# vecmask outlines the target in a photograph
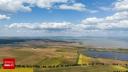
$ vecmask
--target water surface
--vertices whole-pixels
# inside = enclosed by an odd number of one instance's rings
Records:
[[[98,58],[106,58],[110,59],[121,60],[128,61],[128,53],[115,52],[105,51],[106,52],[102,51],[104,52],[100,51],[95,51],[87,50],[89,51],[85,51],[84,54],[91,57]]]

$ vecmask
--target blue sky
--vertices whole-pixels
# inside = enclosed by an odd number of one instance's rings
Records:
[[[128,0],[1,0],[0,3],[0,36],[128,36],[128,4]]]

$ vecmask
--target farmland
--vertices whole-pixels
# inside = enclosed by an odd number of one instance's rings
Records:
[[[26,69],[21,68],[17,68],[16,67],[15,72],[20,72],[20,71],[17,70],[21,70],[21,72],[23,72],[27,71],[27,72],[31,71],[29,72],[95,72],[93,71],[101,72],[105,72],[122,71],[127,71],[128,69],[128,67],[123,65],[128,64],[128,61],[125,61],[108,58],[92,57],[87,54],[86,56],[86,51],[91,50],[91,51],[104,52],[114,52],[123,53],[127,54],[127,49],[119,49],[95,48],[89,48],[83,45],[78,42],[68,41],[61,41],[47,40],[43,40],[37,39],[39,40],[29,39],[31,40],[26,40],[10,43],[10,41],[5,44],[2,44],[1,42],[0,49],[0,61],[2,65],[2,60],[5,58],[15,58],[16,60],[16,65],[30,65],[47,66],[65,65],[79,64],[81,66],[76,66],[62,67],[58,67],[48,68],[50,67],[42,68],[34,68],[36,67],[30,68],[24,68]],[[94,66],[87,65],[83,66],[83,64],[88,64],[91,63],[103,63],[106,65],[92,65]],[[2,68],[1,67],[0,72],[12,72],[9,70],[2,70]],[[116,66],[113,65],[110,65],[114,63],[117,64],[121,64]]]

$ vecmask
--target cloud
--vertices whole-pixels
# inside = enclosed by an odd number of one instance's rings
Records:
[[[86,9],[84,4],[80,3],[76,3],[75,0],[0,0],[0,12],[9,12],[13,13],[21,11],[19,12],[31,12],[33,7],[43,8],[44,9],[49,9],[47,10],[52,9],[60,9],[67,10],[65,9],[71,10],[82,11]],[[0,19],[8,19],[11,17],[8,17],[3,15],[2,14]],[[72,5],[69,4],[70,2],[71,4]]]
[[[80,3],[76,3],[72,5],[63,4],[59,6],[60,9],[65,10],[74,10],[81,11],[85,11],[86,9],[85,5],[84,5]]]
[[[119,30],[122,31],[126,31],[127,30],[128,32],[128,0],[119,0],[113,4],[114,8],[115,11],[116,9],[116,11],[113,15],[100,18],[95,17],[87,18],[81,21],[82,24],[88,26],[88,28],[91,27],[90,29],[92,29],[96,30],[94,29],[99,30],[108,30],[115,31]],[[102,9],[104,9],[103,7]],[[105,9],[106,11],[106,8]]]
[[[36,0],[35,3],[38,7],[43,8],[52,8],[53,7],[55,3],[66,3],[71,0]]]
[[[58,22],[50,22],[46,23],[48,22],[38,23],[14,23],[7,26],[10,29],[23,29],[34,30],[38,30],[53,31],[67,31],[80,32],[88,30],[89,32],[89,30],[91,31],[95,30],[93,31],[98,30],[115,30],[113,31],[122,30],[128,30],[128,12],[126,11],[122,11],[124,12],[118,12],[111,16],[107,16],[102,18],[93,17],[91,18],[87,18],[83,20],[82,20],[80,24],[75,24],[68,22],[56,23]]]
[[[5,15],[1,15],[0,13],[0,20],[10,19],[11,18]]]
[[[123,21],[119,21],[114,23],[115,22],[107,23],[102,23],[97,25],[98,28],[106,30],[128,30],[128,21],[126,20],[121,20]]]
[[[73,24],[69,22],[64,22],[60,23],[54,22],[48,23],[42,22],[44,23],[14,23],[9,25],[8,28],[18,29],[22,29],[37,30],[54,31],[64,31],[66,30],[77,31],[94,30],[128,30],[128,15],[127,4],[125,9],[121,4],[123,5],[124,2],[127,2],[127,0],[118,0],[118,1],[114,3],[114,9],[116,9],[116,13],[113,14],[113,15],[100,18],[96,17],[92,17],[81,20],[81,23],[79,24]],[[73,2],[72,4],[67,4],[68,1],[72,1],[70,0],[29,0],[26,2],[27,1],[23,1],[23,2],[38,6],[38,7],[43,8],[51,8],[51,7],[53,8],[56,3],[60,3],[58,7],[60,8],[58,9],[69,10],[74,10],[81,11],[86,10],[86,6],[81,3],[77,3]],[[120,6],[120,7],[118,6],[119,4]]]
[[[48,9],[55,9],[60,7],[62,9],[70,9],[73,10],[71,9],[76,10],[83,10],[85,7],[86,6],[80,3],[75,3],[74,1],[76,0],[0,0],[0,11],[13,12],[21,11],[22,12],[31,12],[33,7],[36,7]],[[70,5],[68,6],[69,1],[72,5]],[[58,2],[58,6],[57,4]]]
[[[7,26],[8,28],[21,29],[33,29],[35,27],[29,23],[14,23],[12,24],[11,24]]]
[[[82,20],[82,24],[90,25],[94,25],[104,20],[101,18],[91,17],[93,18],[89,18]]]
[[[57,23],[58,22],[54,22],[52,23],[32,23],[34,24],[30,23],[14,23],[7,26],[5,27],[8,27],[10,29],[23,29],[36,30],[40,30],[53,31],[61,31],[65,30],[70,29],[71,25],[70,27],[71,23],[67,22]]]
[[[90,18],[87,18],[81,21],[82,23],[82,24],[91,26],[94,28],[92,29],[106,30],[128,30],[128,12],[126,11],[122,11],[124,12],[118,12],[111,16],[109,16],[102,18],[98,18],[94,17]]]
[[[120,11],[124,10],[128,10],[128,0],[119,0],[114,4],[115,8],[114,6],[115,9]]]
[[[21,0],[0,0],[0,10],[2,11],[11,12],[22,11],[26,11],[24,12],[28,11],[26,12],[31,11],[31,8],[29,6],[25,6],[24,4],[25,2]]]

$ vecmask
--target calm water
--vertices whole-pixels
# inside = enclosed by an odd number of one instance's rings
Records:
[[[128,40],[116,38],[85,38],[79,41],[82,42],[83,45],[95,48],[123,48],[128,49]]]
[[[94,51],[86,51],[83,53],[87,55],[87,56],[99,58],[106,58],[119,60],[123,60],[128,61],[128,53],[124,53],[112,52],[108,52]]]

